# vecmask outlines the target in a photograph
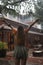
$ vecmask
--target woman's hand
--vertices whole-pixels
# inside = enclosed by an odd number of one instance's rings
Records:
[[[31,27],[29,27],[24,31],[28,32],[35,23],[39,21],[39,19],[37,19],[29,26]]]
[[[39,19],[36,19],[30,26],[32,27],[35,23],[39,21]]]

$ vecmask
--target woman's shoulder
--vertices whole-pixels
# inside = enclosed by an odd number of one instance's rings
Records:
[[[15,34],[17,33],[17,29],[15,28],[11,31]]]

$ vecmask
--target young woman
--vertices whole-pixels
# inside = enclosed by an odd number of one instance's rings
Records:
[[[19,26],[17,30],[15,29],[13,29],[14,28],[10,25],[9,25],[12,29],[12,30],[14,33],[15,35],[16,33],[16,42],[14,52],[15,61],[15,65],[20,65],[20,61],[21,61],[21,65],[26,65],[27,55],[28,57],[28,52],[26,46],[25,39],[26,41],[25,36],[33,25],[37,22],[38,22],[38,19],[29,26],[31,27],[29,27],[26,29],[25,29],[21,26]]]

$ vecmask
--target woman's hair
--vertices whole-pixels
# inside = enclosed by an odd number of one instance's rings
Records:
[[[21,26],[18,27],[17,38],[17,43],[20,44],[20,45],[25,43],[25,37],[24,28]]]

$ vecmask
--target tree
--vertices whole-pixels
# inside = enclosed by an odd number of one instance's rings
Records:
[[[21,13],[22,6],[24,8],[22,12],[22,13],[26,13],[26,16],[28,13],[28,15],[32,14],[30,13],[31,11],[33,16],[34,14],[36,18],[37,17],[41,19],[43,19],[43,0],[26,0],[28,1],[24,0],[1,0],[2,4],[3,2],[2,8],[2,12],[4,12],[6,14],[7,13],[11,14],[15,16],[16,15],[20,15]],[[33,6],[34,4],[34,8],[35,12],[33,14],[32,8],[33,10]],[[24,4],[25,4],[25,5],[24,6]]]
[[[42,21],[43,19],[43,0],[37,0],[37,2],[34,1],[36,0],[33,1],[35,10],[35,16],[41,19]]]
[[[13,1],[15,0],[0,0],[2,1],[0,2],[4,4],[0,6],[2,6],[2,14],[3,12],[6,16],[7,13],[14,15],[12,14],[17,15],[17,12],[16,12],[14,7],[16,7],[14,6],[18,4],[15,4],[19,1],[15,2]]]
[[[20,13],[21,5],[22,4],[23,7],[24,7],[23,13],[29,14],[30,11],[31,9],[32,3],[31,0],[27,1],[26,0],[1,0],[2,3],[3,3],[2,9],[3,11],[2,12],[4,12],[5,14],[9,12],[9,14],[14,14],[14,15],[18,15]],[[25,7],[24,4],[22,4],[22,3],[25,3]],[[23,2],[21,3],[21,2]]]

